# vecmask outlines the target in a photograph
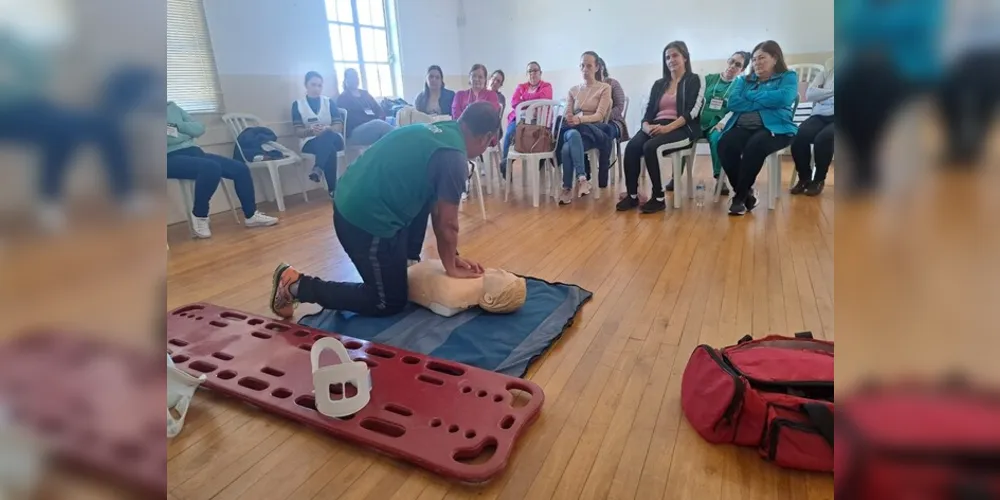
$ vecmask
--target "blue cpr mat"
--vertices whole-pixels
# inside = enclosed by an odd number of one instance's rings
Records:
[[[477,307],[448,318],[441,317],[426,309],[411,303],[401,314],[383,318],[365,317],[352,313],[330,310],[303,317],[298,323],[306,326],[438,357],[517,377],[523,376],[530,363],[554,343],[572,322],[578,310],[592,297],[592,293],[575,285],[548,282],[527,276],[527,298],[523,307],[515,313],[503,315],[486,313]]]

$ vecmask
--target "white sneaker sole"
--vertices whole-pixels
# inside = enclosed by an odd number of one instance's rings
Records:
[[[256,222],[244,221],[244,225],[248,228],[259,227],[266,227],[275,225],[280,221],[275,220],[270,222]]]

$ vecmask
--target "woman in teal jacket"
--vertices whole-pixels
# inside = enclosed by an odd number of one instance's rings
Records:
[[[730,208],[730,215],[742,215],[756,206],[757,200],[752,191],[754,181],[762,168],[767,156],[788,146],[797,130],[792,120],[798,89],[796,72],[788,70],[780,45],[770,40],[757,44],[752,53],[752,72],[747,76],[736,80],[728,100],[729,109],[734,114],[726,123],[718,148],[721,162],[735,193]]]

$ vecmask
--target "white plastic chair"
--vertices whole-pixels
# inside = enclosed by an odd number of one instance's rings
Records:
[[[788,69],[796,72],[800,83],[805,83],[810,84],[821,74],[826,70],[823,64],[804,63],[806,64],[798,64],[790,65]]]
[[[253,159],[247,158],[238,142],[239,133],[250,127],[260,126],[261,120],[252,114],[231,113],[225,114],[222,118],[229,128],[241,156],[250,169],[267,169],[271,178],[276,203],[279,211],[285,211],[282,186],[279,169],[281,167],[304,163],[302,157],[277,142],[269,143],[283,153],[286,157],[276,160],[250,161]],[[308,202],[308,187],[305,169],[300,169],[299,176],[303,189],[302,193],[306,202]]]
[[[488,147],[481,157],[483,161],[482,169],[480,172],[485,173],[486,178],[486,190],[487,194],[492,194],[492,188],[495,182],[499,184],[499,180],[502,178],[499,167],[502,153],[502,137],[497,136],[498,145]],[[501,103],[500,116],[501,127],[503,128],[506,108],[506,102]]]
[[[187,221],[190,229],[193,235],[193,218],[194,216],[192,212],[194,204],[193,200],[194,196],[195,181],[187,179],[170,179],[178,182],[183,201]],[[233,202],[233,197],[230,191],[230,187],[226,179],[222,179],[219,186],[222,190],[232,211],[236,224],[241,224],[241,220],[237,209],[237,205]]]
[[[515,110],[516,122],[521,123],[543,124],[551,129],[553,140],[552,149],[541,153],[520,153],[512,146],[508,154],[506,169],[507,177],[505,183],[505,202],[509,199],[513,176],[513,165],[515,160],[521,161],[524,176],[530,181],[531,186],[533,206],[538,208],[541,189],[541,182],[543,178],[551,178],[543,171],[547,169],[556,170],[557,160],[555,151],[561,127],[562,121],[557,119],[562,113],[563,105],[554,100],[532,100],[519,103]],[[543,169],[536,173],[531,171],[540,161],[543,165]]]
[[[682,167],[684,158],[687,157],[689,167],[687,170],[687,190],[689,198],[694,198],[693,179],[693,175],[695,155],[695,143],[688,139],[674,143],[670,143],[659,146],[656,151],[658,160],[657,168],[661,171],[661,183],[664,178],[663,173],[665,159],[671,160],[673,171],[673,179],[675,179],[674,203],[674,208],[681,208],[681,199],[680,186],[682,183]],[[640,162],[641,168],[640,178],[645,173],[647,168],[644,157]],[[669,149],[684,148],[673,152],[668,155],[663,154]],[[660,185],[662,191],[664,186]]]

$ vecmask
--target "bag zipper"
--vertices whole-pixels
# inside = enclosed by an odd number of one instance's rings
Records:
[[[728,361],[718,354],[714,348],[706,345],[698,346],[705,350],[709,355],[733,380],[735,394],[723,414],[721,418],[731,424],[733,415],[735,414],[743,400],[745,388],[739,372],[733,367],[729,365]]]
[[[798,430],[812,434],[821,435],[818,429],[810,425],[783,418],[777,418],[771,422],[768,441],[768,455],[767,460],[774,461],[776,457],[780,426]]]
[[[727,362],[737,374],[756,384],[766,386],[784,386],[794,388],[828,388],[832,389],[834,385],[833,381],[816,380],[812,381],[763,381],[747,375],[738,369],[735,364],[728,359],[728,354],[723,352],[722,356],[725,356]],[[746,348],[752,348],[755,346],[747,346]],[[737,346],[742,348],[742,345]]]

